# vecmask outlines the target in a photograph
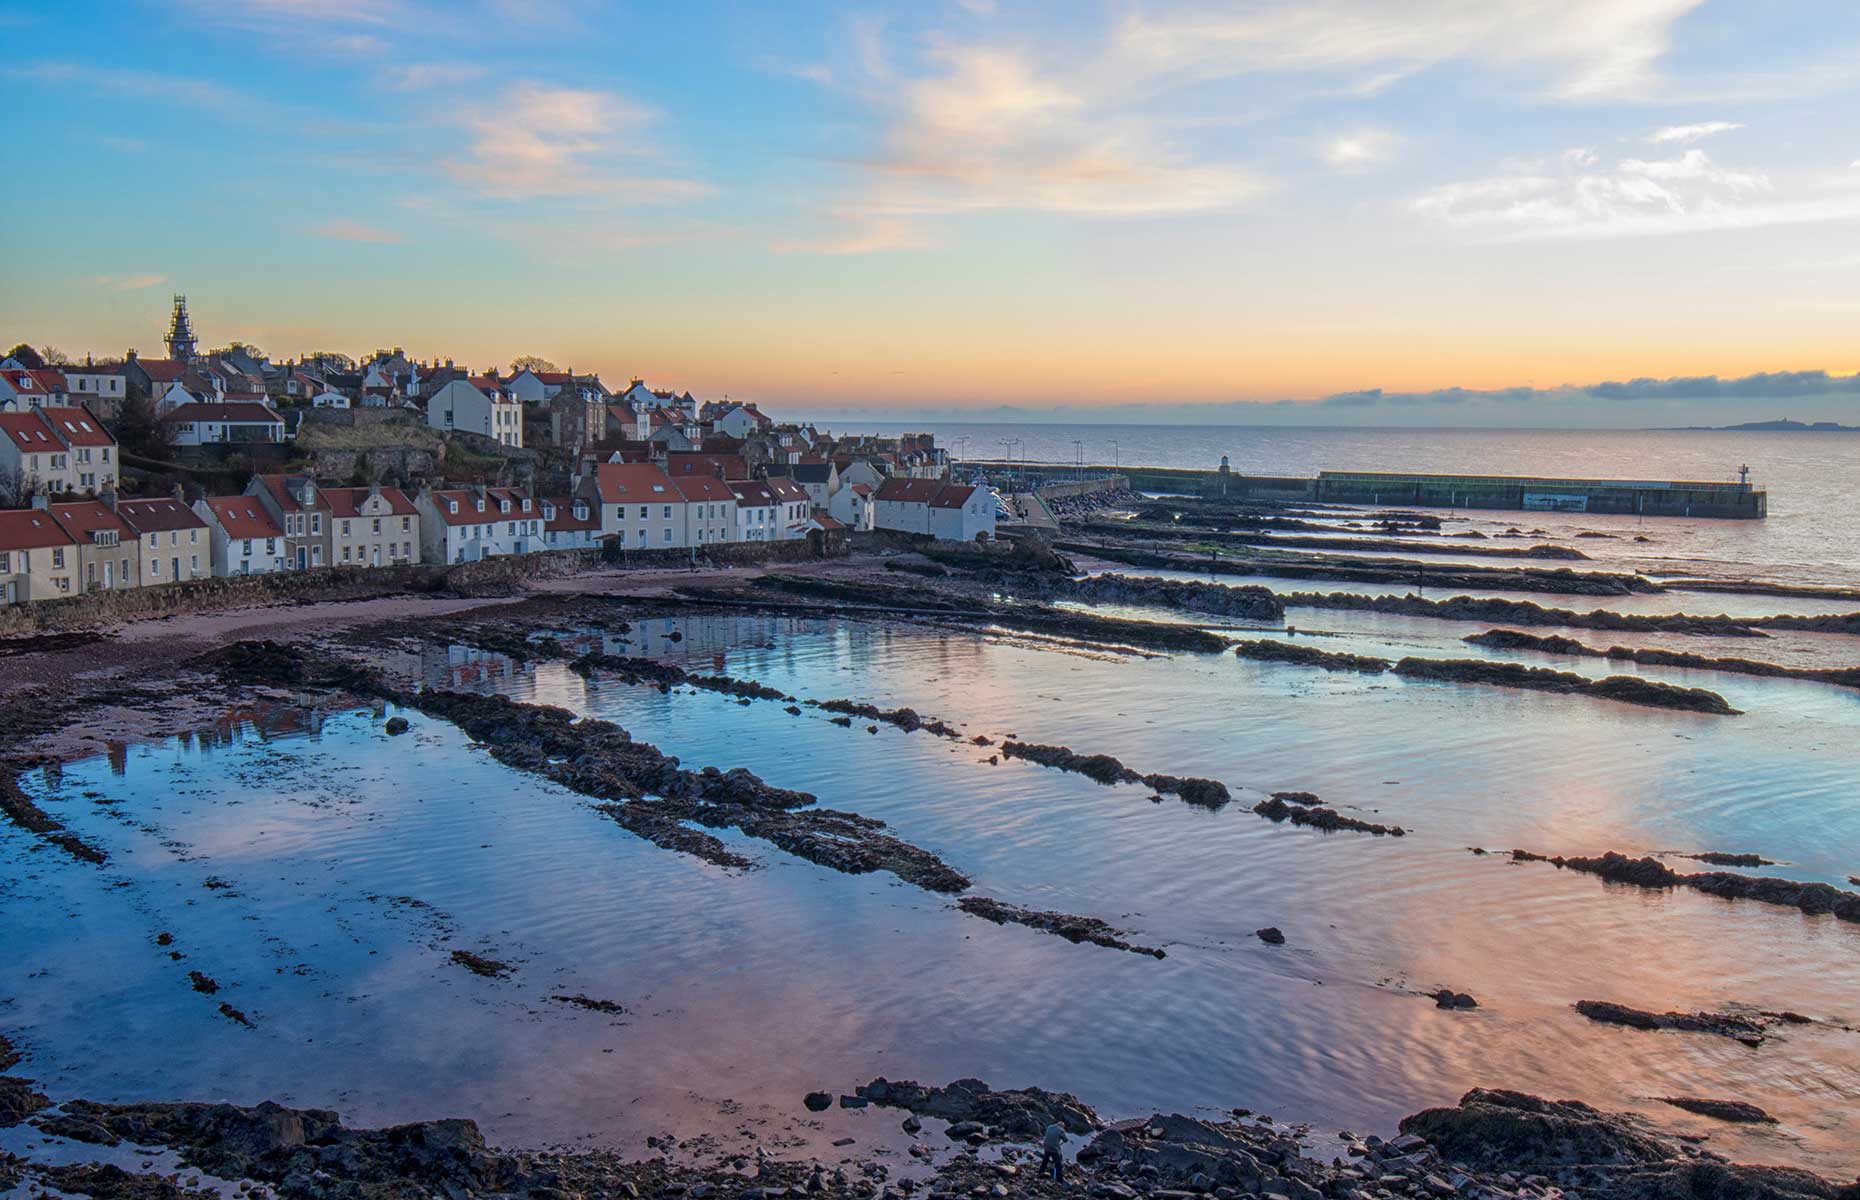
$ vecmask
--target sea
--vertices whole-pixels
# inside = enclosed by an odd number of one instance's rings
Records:
[[[1214,470],[1225,455],[1234,471],[1247,474],[1307,476],[1322,471],[1384,471],[1735,482],[1746,467],[1749,481],[1768,490],[1769,518],[1763,522],[1700,522],[1705,536],[1685,539],[1716,572],[1784,577],[1826,585],[1860,585],[1860,432],[1592,431],[1568,430],[1412,429],[1162,425],[894,422],[825,422],[835,433],[933,432],[939,445],[968,458],[1057,464],[1134,465]]]
[[[392,653],[390,663],[433,686],[482,690],[614,721],[693,766],[743,767],[934,851],[993,899],[1106,920],[1162,960],[986,922],[888,874],[845,876],[726,830],[717,835],[757,867],[727,871],[641,841],[583,797],[497,762],[453,725],[407,711],[411,734],[388,737],[381,711],[240,705],[187,737],[121,746],[21,777],[35,803],[111,857],[104,868],[73,860],[12,823],[0,823],[0,1027],[23,1051],[22,1073],[58,1099],[283,1101],[371,1125],[462,1115],[498,1144],[821,1157],[901,1151],[896,1113],[801,1108],[808,1091],[844,1093],[877,1076],[1067,1090],[1110,1117],[1247,1110],[1308,1128],[1320,1153],[1344,1131],[1393,1135],[1402,1116],[1484,1086],[1626,1110],[1740,1160],[1803,1166],[1843,1180],[1860,1173],[1860,925],[1760,903],[1623,887],[1508,854],[1643,854],[1760,853],[1769,874],[1851,890],[1860,874],[1860,691],[1823,682],[1490,649],[1463,642],[1485,624],[1311,608],[1287,612],[1309,645],[1383,657],[1489,658],[1599,676],[1622,673],[1719,692],[1741,716],[1682,713],[1559,694],[1321,671],[1212,653],[1128,653],[987,629],[731,612],[656,612],[575,643],[757,681],[802,698],[909,707],[996,742],[1005,735],[1116,756],[1139,771],[1219,778],[1237,799],[1215,811],[998,756],[992,748],[684,688],[662,691],[450,644]],[[1581,548],[1598,565],[1685,577],[1860,583],[1860,435],[1515,433],[1021,426],[1020,456],[1135,462],[1281,473],[1350,468],[1729,478],[1744,464],[1771,491],[1768,521],[1665,521],[1577,514],[1447,513],[1444,532],[1520,533]],[[1590,643],[1658,647],[1804,666],[1860,666],[1860,637],[1807,630],[1736,639],[1552,629]],[[1614,598],[1488,591],[1553,607],[1651,612],[1852,612],[1850,600],[1674,590]],[[1722,1037],[1596,1025],[1573,1008],[1588,999],[1652,1010],[1804,1013],[1755,1047]],[[1251,805],[1275,790],[1314,792],[1342,813],[1407,829],[1402,838],[1274,825]],[[1677,1095],[1755,1102],[1777,1123],[1730,1126],[1664,1104]],[[1286,636],[1165,606],[1097,610],[1212,629],[1231,638]],[[1427,591],[1423,581],[1372,586],[1299,581],[1296,590]],[[939,436],[998,440],[1011,426],[931,426]],[[502,979],[466,972],[455,949],[509,964]],[[1428,994],[1442,988],[1475,996],[1476,1010],[1442,1010]],[[609,1000],[624,1012],[592,1012],[558,998]],[[0,1150],[36,1134],[0,1130]]]

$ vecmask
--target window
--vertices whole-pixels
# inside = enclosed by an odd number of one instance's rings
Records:
[[[667,505],[663,509],[663,517],[666,519],[670,519],[672,515],[672,510],[671,506]]]
[[[64,549],[56,547],[53,550],[53,567],[56,569],[62,569],[65,565]]]
[[[0,573],[10,573],[10,554],[7,552],[0,552]]]
[[[152,576],[159,576],[161,564],[159,558],[152,560],[150,571]]]
[[[158,546],[159,533],[152,533],[149,535],[150,539],[150,545],[152,548]]]
[[[411,528],[411,518],[403,515],[401,522],[401,530],[404,532],[409,532]]]
[[[378,517],[372,520],[372,533],[379,535],[382,531],[382,522]]]
[[[311,514],[310,519],[310,532],[314,535],[321,534],[321,521],[320,514]]]
[[[276,539],[272,538],[266,538],[266,555],[275,555],[276,551]],[[252,540],[248,539],[246,543],[248,555],[249,554]]]
[[[190,573],[197,573],[199,568],[199,559],[197,554],[190,556]]]
[[[639,515],[640,519],[647,519],[649,515],[649,507],[644,505],[640,506]]]
[[[347,545],[344,545],[342,549],[342,560],[346,562],[349,561],[351,548]]]
[[[668,543],[672,540],[672,531],[668,528],[663,531],[663,540]]]
[[[342,536],[347,537],[351,535],[351,522],[345,519],[341,523],[341,532]]]

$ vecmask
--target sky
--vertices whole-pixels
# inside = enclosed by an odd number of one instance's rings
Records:
[[[890,4],[604,3],[599,0],[0,0],[0,88],[13,163],[0,199],[0,335],[78,354],[159,353],[172,293],[185,292],[205,345],[248,340],[275,356],[395,346],[484,369],[530,353],[623,384],[630,378],[812,415],[1637,427],[1790,417],[1860,422],[1860,5],[1844,0],[1730,3],[1713,0],[915,0]]]

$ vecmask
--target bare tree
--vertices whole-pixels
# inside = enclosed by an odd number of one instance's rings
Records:
[[[40,355],[46,367],[62,367],[71,365],[71,360],[67,354],[52,345],[46,345],[40,348]]]
[[[549,359],[536,355],[522,355],[513,359],[510,365],[510,370],[513,375],[527,369],[536,372],[557,372],[561,369]]]

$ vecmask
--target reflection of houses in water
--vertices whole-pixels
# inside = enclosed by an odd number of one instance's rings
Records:
[[[261,701],[254,703],[229,706],[220,712],[209,725],[181,734],[178,739],[183,746],[191,744],[202,752],[209,752],[217,746],[234,744],[253,734],[263,741],[286,737],[303,736],[314,739],[320,736],[328,714],[321,705],[283,701]]]
[[[504,654],[458,644],[438,645],[427,644],[421,650],[421,677],[429,687],[461,689],[485,688],[527,673],[527,667],[514,661]]]

